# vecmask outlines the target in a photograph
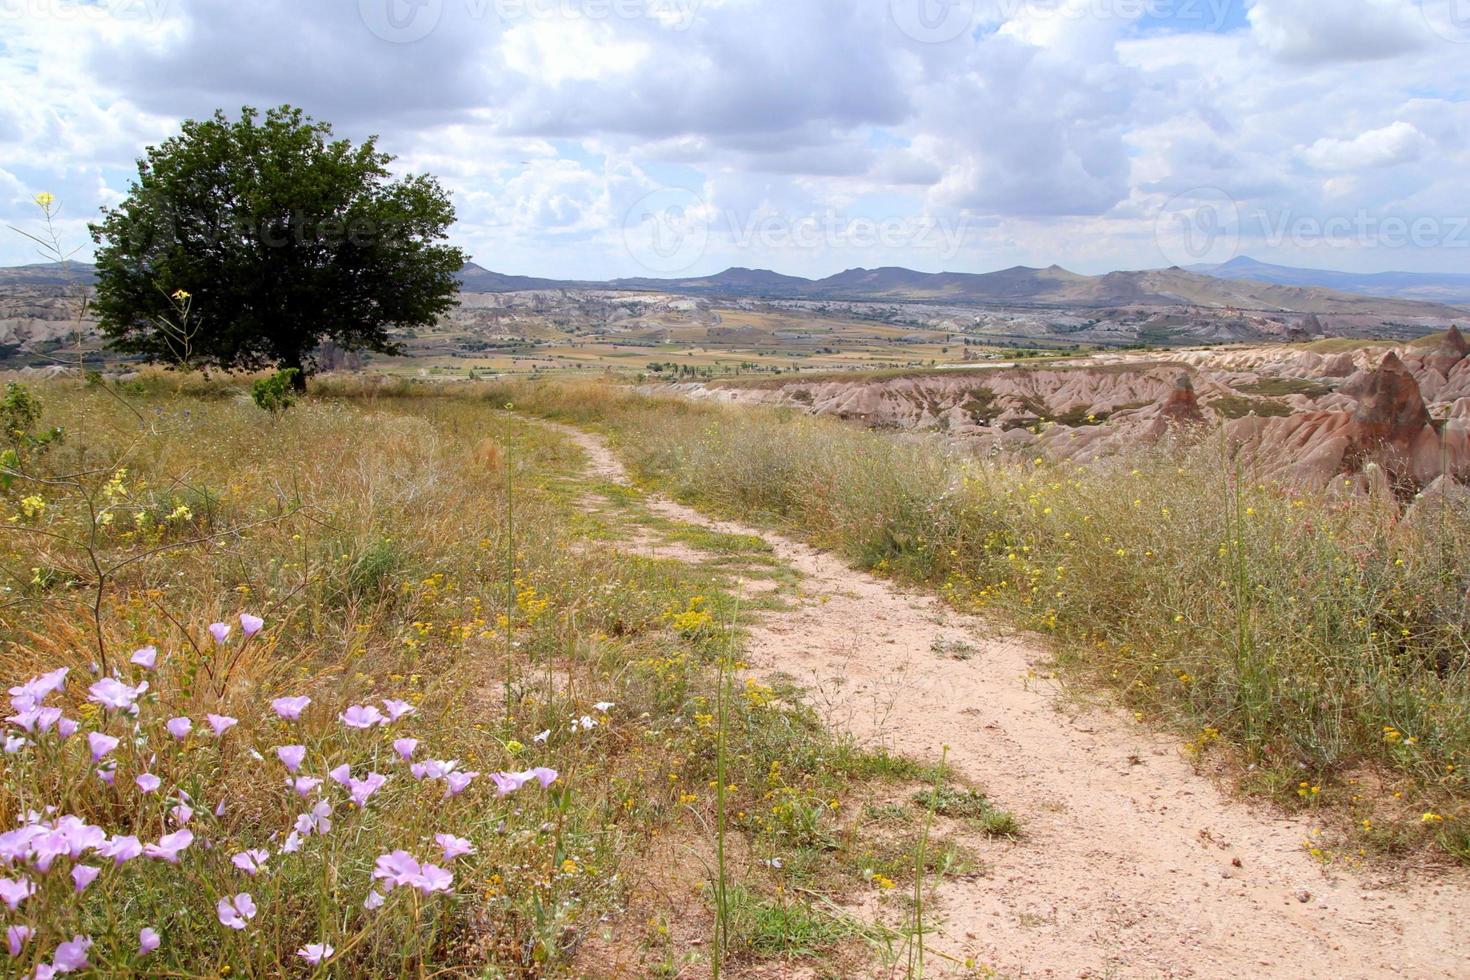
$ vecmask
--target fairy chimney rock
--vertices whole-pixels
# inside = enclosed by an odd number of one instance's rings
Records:
[[[1186,373],[1179,376],[1169,396],[1161,407],[1160,414],[1164,418],[1177,423],[1197,423],[1206,421],[1200,408],[1190,376]]]
[[[1416,380],[1395,353],[1391,352],[1384,357],[1379,367],[1365,379],[1354,418],[1358,431],[1357,442],[1365,447],[1378,444],[1408,445],[1431,421]]]
[[[1432,354],[1425,360],[1428,365],[1447,377],[1452,369],[1470,353],[1470,346],[1457,325],[1453,323]]]

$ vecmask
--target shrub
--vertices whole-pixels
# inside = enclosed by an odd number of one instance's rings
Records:
[[[299,372],[293,368],[287,368],[276,372],[265,378],[259,379],[252,383],[250,391],[252,399],[257,406],[275,416],[285,411],[295,404],[296,392],[293,386],[293,379]]]

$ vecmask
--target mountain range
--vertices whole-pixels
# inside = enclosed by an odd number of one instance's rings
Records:
[[[1313,286],[1367,295],[1455,304],[1470,304],[1470,274],[1438,274],[1391,272],[1365,274],[1275,265],[1258,261],[1248,256],[1241,256],[1222,264],[1189,266],[1187,271],[1227,279],[1242,279],[1282,285]]]
[[[1439,301],[1389,296],[1372,296],[1305,283],[1284,284],[1245,277],[1226,277],[1178,268],[1114,272],[1096,276],[1078,274],[1055,265],[1045,268],[1018,267],[987,273],[923,273],[899,267],[854,268],[817,281],[759,269],[736,267],[711,276],[683,278],[626,278],[606,282],[560,281],[500,275],[470,263],[459,273],[465,290],[490,292],[560,288],[631,290],[694,295],[832,301],[922,302],[939,304],[1093,308],[1181,306],[1300,313],[1377,313],[1386,315],[1448,317],[1465,315]]]
[[[465,292],[498,293],[544,290],[593,289],[671,293],[690,295],[824,301],[921,302],[930,304],[1089,308],[1194,306],[1202,308],[1321,314],[1373,313],[1386,316],[1455,318],[1466,313],[1453,305],[1470,306],[1470,275],[1391,273],[1369,275],[1274,266],[1243,257],[1218,266],[1113,272],[1097,276],[1080,275],[1055,265],[1045,268],[1018,267],[987,273],[924,273],[900,267],[853,268],[817,281],[759,269],[731,268],[712,276],[680,278],[628,278],[599,282],[504,275],[468,262],[458,274]],[[55,286],[93,281],[94,269],[85,263],[70,263],[65,268],[53,263],[0,269],[0,286]]]

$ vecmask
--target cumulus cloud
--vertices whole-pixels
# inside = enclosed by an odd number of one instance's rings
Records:
[[[1428,26],[1417,13],[1414,4],[1396,0],[1335,0],[1331,4],[1317,0],[1254,0],[1248,12],[1249,21],[1261,46],[1276,57],[1289,62],[1309,63],[1382,60],[1410,52],[1428,43]]]
[[[0,18],[0,86],[13,96],[0,102],[0,224],[32,221],[30,195],[44,188],[64,200],[68,236],[85,242],[84,220],[120,198],[142,147],[168,137],[182,119],[246,105],[297,104],[354,139],[377,133],[401,170],[436,173],[453,193],[460,217],[455,233],[479,260],[504,271],[581,278],[639,274],[621,231],[640,201],[661,188],[683,188],[716,218],[703,273],[720,261],[817,275],[858,264],[967,269],[1060,262],[1087,270],[1160,264],[1152,226],[1161,207],[1180,194],[1225,193],[1247,214],[1340,213],[1344,208],[1448,215],[1466,207],[1463,174],[1470,165],[1470,47],[1454,43],[1406,0],[1253,0],[1243,18],[1139,19],[1144,5],[1083,0],[979,0],[949,4],[940,23],[923,0],[530,0],[342,0],[332,3],[218,0],[49,0],[35,17]],[[926,219],[968,229],[959,251],[945,258],[903,247],[776,249],[719,230],[770,218],[787,225]],[[0,262],[32,258],[15,239],[0,239]],[[1215,11],[1216,2],[1155,6],[1159,9]]]
[[[1425,150],[1429,142],[1422,132],[1408,122],[1398,121],[1384,127],[1367,131],[1350,138],[1321,138],[1305,149],[1303,155],[1308,162],[1321,171],[1347,172],[1366,167],[1387,167],[1418,160]]]

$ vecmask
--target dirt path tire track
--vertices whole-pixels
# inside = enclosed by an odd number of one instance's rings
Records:
[[[985,845],[988,877],[943,884],[937,949],[968,955],[1008,976],[1127,977],[1470,977],[1470,876],[1456,869],[1386,885],[1350,872],[1330,874],[1303,848],[1311,823],[1228,797],[1184,762],[1176,742],[1141,729],[1125,711],[1062,711],[1055,691],[1027,675],[1049,657],[1037,643],[997,635],[992,624],[848,567],[835,557],[769,532],[711,518],[657,495],[649,505],[656,514],[730,533],[758,535],[803,575],[808,602],[752,625],[747,658],[756,673],[791,675],[806,686],[819,710],[861,739],[880,740],[916,757],[936,759],[946,744],[953,766],[1022,820],[1027,834],[1019,841]],[[626,471],[599,436],[557,425],[587,454],[592,476],[627,484]],[[935,656],[935,642],[969,644],[967,660]]]

